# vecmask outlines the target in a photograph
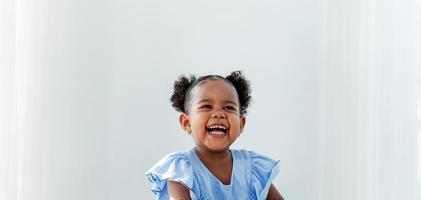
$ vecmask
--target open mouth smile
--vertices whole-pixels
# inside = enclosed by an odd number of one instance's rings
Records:
[[[228,130],[228,128],[224,125],[210,125],[212,126],[208,126],[207,129],[208,134],[213,135],[211,136],[221,137],[225,136],[227,134]]]

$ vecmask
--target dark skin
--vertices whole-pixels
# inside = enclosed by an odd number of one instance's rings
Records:
[[[246,121],[244,116],[240,115],[239,110],[238,96],[234,87],[222,80],[209,80],[200,85],[195,87],[190,113],[182,113],[179,120],[182,127],[185,131],[191,134],[196,144],[195,151],[198,157],[211,173],[222,183],[226,185],[230,185],[233,165],[233,162],[229,147],[241,133],[244,127]],[[190,191],[179,182],[168,180],[168,192],[171,200],[190,200]],[[228,128],[228,132],[224,138],[214,138],[207,133],[205,127],[209,124],[213,124],[217,122],[226,124]],[[271,184],[268,192],[267,199],[272,200],[284,200],[273,184]]]

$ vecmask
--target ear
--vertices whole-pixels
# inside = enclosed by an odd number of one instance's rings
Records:
[[[191,133],[191,129],[190,122],[188,115],[184,113],[181,113],[179,118],[179,122],[183,130],[184,130],[188,133],[190,134]]]
[[[244,116],[240,116],[240,132],[241,134],[243,130],[246,122],[246,118]]]

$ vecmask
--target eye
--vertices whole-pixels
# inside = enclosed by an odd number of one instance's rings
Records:
[[[211,107],[212,106],[206,104],[201,106],[200,105],[199,109],[210,109]]]
[[[226,110],[235,111],[236,110],[235,107],[231,106],[226,106],[225,108]]]

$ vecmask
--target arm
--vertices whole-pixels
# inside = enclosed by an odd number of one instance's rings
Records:
[[[284,200],[282,196],[281,195],[273,184],[271,184],[268,192],[267,199],[268,200]]]
[[[168,180],[167,183],[168,191],[168,195],[170,200],[191,200],[189,190],[184,186],[180,183],[175,181]]]

